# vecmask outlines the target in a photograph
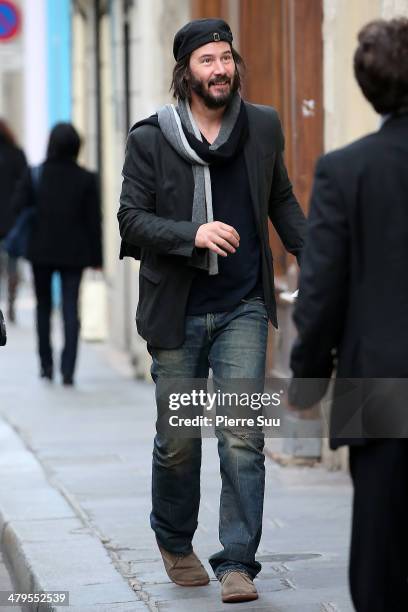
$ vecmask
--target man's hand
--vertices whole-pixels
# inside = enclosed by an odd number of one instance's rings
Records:
[[[226,257],[230,253],[235,253],[239,245],[240,236],[233,227],[218,221],[215,222],[207,223],[200,226],[197,232],[195,240],[195,246],[199,248],[207,248],[221,256]]]
[[[299,418],[306,420],[315,419],[320,416],[320,411],[319,404],[316,404],[308,408],[301,408],[293,405],[288,402],[286,406],[287,410]]]

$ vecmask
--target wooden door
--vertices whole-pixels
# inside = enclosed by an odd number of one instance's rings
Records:
[[[224,19],[228,22],[229,6],[229,0],[192,0],[192,19],[207,18],[220,18]]]
[[[245,80],[244,95],[250,102],[274,105],[280,115],[286,139],[285,160],[295,193],[303,209],[307,213],[315,161],[323,150],[322,39],[322,11],[321,0],[241,0],[240,23],[240,50],[247,64],[247,74]],[[270,239],[278,277],[285,277],[288,265],[294,259],[287,254],[273,228],[270,227]]]

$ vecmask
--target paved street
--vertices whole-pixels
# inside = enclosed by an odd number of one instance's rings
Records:
[[[0,435],[2,452],[0,458],[0,508],[3,550],[10,555],[13,571],[27,589],[70,590],[70,609],[80,611],[212,611],[231,610],[231,605],[220,604],[218,581],[212,580],[210,586],[191,589],[174,586],[166,577],[148,520],[150,508],[150,468],[155,409],[152,384],[133,381],[125,357],[103,345],[82,343],[76,389],[64,388],[58,382],[49,385],[38,379],[38,366],[34,350],[31,300],[21,299],[17,327],[9,327],[9,343],[0,353],[1,374]],[[267,482],[264,529],[259,554],[264,569],[256,582],[261,597],[256,602],[235,605],[236,609],[278,612],[350,612],[346,574],[350,513],[350,482],[345,474],[328,472],[321,468],[284,468],[267,459]],[[220,485],[218,461],[215,440],[206,439],[204,445],[201,513],[194,547],[203,561],[217,549],[218,501]]]

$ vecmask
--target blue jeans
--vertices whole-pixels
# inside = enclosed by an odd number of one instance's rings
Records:
[[[207,379],[211,367],[216,389],[220,381],[232,379],[254,379],[264,384],[268,321],[264,304],[258,297],[242,302],[233,311],[186,317],[185,340],[181,347],[171,350],[148,347],[153,360],[151,372],[155,385],[159,413],[160,386],[166,378]],[[262,567],[255,557],[261,535],[265,476],[263,446],[264,438],[262,430],[239,432],[220,427],[216,431],[222,483],[220,506],[219,533],[222,550],[210,557],[210,563],[217,579],[230,570],[244,571],[254,578]],[[161,546],[173,554],[188,554],[192,549],[192,540],[197,526],[200,496],[201,438],[170,437],[157,428],[153,452],[151,525]]]

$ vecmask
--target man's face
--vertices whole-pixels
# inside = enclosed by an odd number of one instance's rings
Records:
[[[236,76],[236,66],[234,61],[229,43],[221,41],[209,43],[199,48],[192,52],[189,65],[191,89],[198,96],[203,99],[206,106],[213,109],[226,106],[229,102],[238,88],[238,82]]]

